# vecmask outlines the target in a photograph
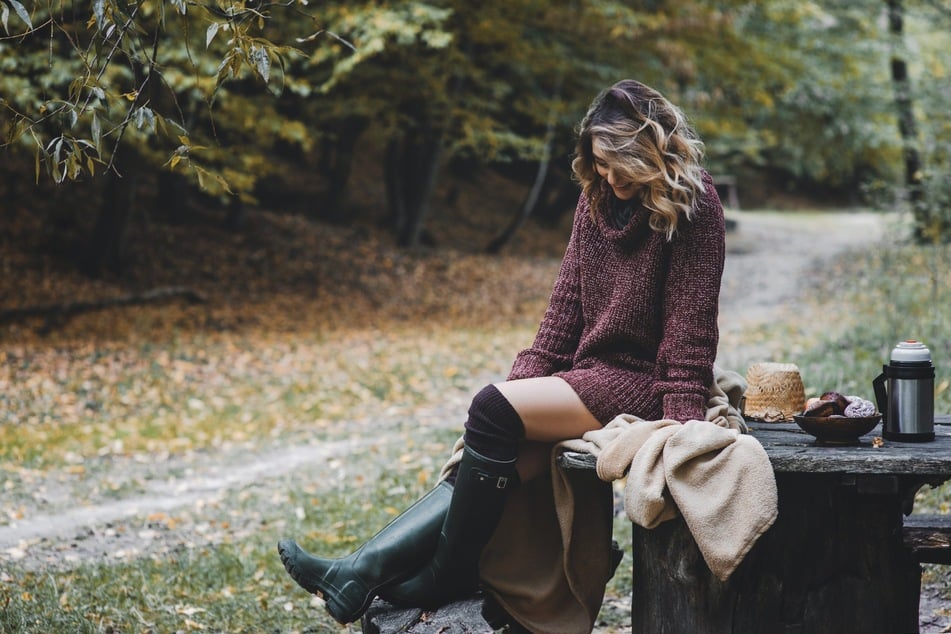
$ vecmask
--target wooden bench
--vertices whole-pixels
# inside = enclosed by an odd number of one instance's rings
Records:
[[[904,518],[902,535],[904,544],[909,551],[913,559],[919,563],[927,563],[947,565],[951,563],[951,515],[943,514],[912,514]]]
[[[433,611],[428,611],[412,608],[402,608],[388,603],[379,598],[375,599],[361,620],[363,634],[463,634],[476,633],[483,634],[490,631],[499,631],[505,634],[532,634],[506,615],[498,604],[490,600],[488,605],[484,607],[485,599],[480,592],[470,598],[452,603]],[[624,553],[616,540],[612,540],[612,564],[615,573],[623,559]]]
[[[484,634],[493,630],[482,616],[482,596],[476,595],[471,598],[453,603],[434,611],[427,611],[411,608],[400,608],[379,599],[375,599],[361,620],[362,634]]]

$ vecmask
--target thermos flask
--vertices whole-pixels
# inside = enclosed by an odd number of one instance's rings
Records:
[[[906,340],[897,344],[891,352],[889,363],[883,366],[883,371],[873,382],[878,409],[883,415],[883,438],[899,441],[921,442],[934,440],[934,387],[935,369],[932,363],[930,351],[924,344],[914,340]]]

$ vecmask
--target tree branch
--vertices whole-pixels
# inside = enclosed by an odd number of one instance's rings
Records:
[[[203,303],[207,301],[203,295],[186,287],[174,286],[172,287],[161,287],[140,293],[123,295],[96,301],[84,301],[61,304],[53,304],[24,307],[0,311],[0,324],[19,321],[35,317],[42,317],[46,319],[47,325],[43,330],[48,330],[51,322],[61,323],[77,315],[113,307],[149,304],[159,302],[173,298],[181,298],[192,304]]]

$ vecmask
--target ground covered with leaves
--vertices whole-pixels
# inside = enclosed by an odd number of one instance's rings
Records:
[[[128,296],[158,288],[185,287],[203,299],[196,304],[178,299],[78,314],[10,320],[0,325],[0,471],[4,475],[0,525],[0,630],[30,632],[345,632],[286,576],[274,551],[276,540],[291,535],[328,554],[348,552],[430,487],[448,448],[459,433],[469,397],[485,383],[503,378],[517,349],[528,345],[543,310],[567,235],[567,225],[526,227],[506,254],[490,257],[477,251],[507,219],[455,216],[432,226],[437,246],[404,252],[371,223],[319,224],[294,215],[255,211],[241,231],[228,231],[211,216],[186,225],[139,223],[133,236],[133,267],[121,277],[93,280],[76,273],[73,259],[87,227],[46,224],[23,204],[7,208],[0,233],[0,305],[4,310]],[[731,233],[721,315],[723,364],[742,372],[751,360],[799,360],[830,326],[813,318],[830,304],[815,293],[832,266],[854,276],[837,256],[880,236],[886,228],[877,214],[761,214],[738,214],[738,231]],[[609,587],[598,632],[629,630],[630,578],[620,573]],[[819,366],[805,365],[806,389],[817,390],[830,380]],[[834,378],[857,392],[866,388],[863,376]],[[629,523],[618,518],[619,541],[625,544]]]

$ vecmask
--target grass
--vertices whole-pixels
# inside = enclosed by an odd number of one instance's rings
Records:
[[[222,632],[339,632],[342,628],[321,610],[314,599],[286,580],[273,547],[277,537],[267,540],[257,539],[235,544],[220,544],[155,558],[143,558],[130,563],[85,565],[66,572],[28,572],[17,574],[4,584],[0,598],[4,606],[0,616],[0,630],[7,632],[175,632],[204,630]]]
[[[417,406],[439,394],[467,392],[473,377],[503,375],[512,349],[525,345],[526,334],[437,329],[427,332],[395,328],[387,331],[343,334],[329,341],[314,342],[293,338],[244,337],[214,338],[201,335],[156,350],[154,344],[135,346],[120,344],[92,349],[48,349],[21,356],[11,369],[9,383],[17,388],[0,393],[0,409],[4,409],[7,424],[0,426],[0,462],[36,470],[71,463],[87,457],[166,450],[180,452],[263,438],[303,429],[313,434],[346,417],[363,418],[386,408],[400,407],[409,414]]]
[[[284,489],[235,493],[221,503],[224,508],[239,509],[254,519],[252,531],[214,543],[201,543],[206,531],[158,554],[119,561],[31,570],[8,569],[0,574],[0,631],[36,634],[54,632],[97,633],[144,632],[332,632],[359,631],[359,626],[340,626],[322,609],[320,600],[303,592],[286,575],[275,553],[274,545],[281,537],[294,536],[304,545],[334,557],[351,551],[424,492],[429,485],[416,476],[414,466],[393,455],[353,455],[346,465],[330,466],[344,470],[328,488],[325,470],[297,473]],[[602,616],[604,631],[623,631],[629,626],[630,558],[630,552],[608,587],[608,602]],[[616,538],[620,544],[630,544],[631,523],[620,516],[616,521]],[[456,434],[444,431],[432,443],[448,445]]]
[[[341,554],[352,549],[432,485],[432,472],[460,430],[460,417],[472,388],[504,375],[513,351],[529,343],[532,326],[504,319],[460,328],[415,322],[377,329],[333,330],[319,336],[295,329],[180,332],[168,339],[9,347],[2,355],[0,467],[4,475],[4,525],[20,521],[40,509],[55,510],[77,498],[93,503],[143,494],[151,481],[172,475],[188,480],[208,453],[259,450],[297,444],[391,435],[397,441],[372,444],[345,461],[315,461],[278,478],[267,478],[173,513],[128,519],[111,526],[117,546],[103,557],[70,559],[75,542],[45,549],[53,561],[11,557],[0,567],[0,631],[117,633],[200,632],[346,632],[286,576],[274,551],[275,541],[290,534],[321,553]],[[776,358],[797,360],[811,394],[830,388],[871,397],[871,382],[896,341],[915,336],[930,345],[937,366],[936,411],[951,412],[951,252],[948,248],[899,246],[851,254],[823,271],[804,298],[809,314],[825,316],[818,324],[777,323],[748,334],[751,340],[770,342]],[[599,633],[629,630],[630,551],[608,588]],[[918,509],[948,512],[951,498],[946,487],[919,492]],[[157,534],[152,550],[123,552],[122,534]],[[614,523],[619,543],[630,544],[630,523],[621,516]],[[55,482],[64,489],[59,500],[51,494]]]
[[[323,611],[318,600],[302,591],[285,573],[276,554],[275,543],[288,535],[329,555],[338,556],[352,550],[395,515],[423,493],[428,484],[417,477],[416,461],[399,459],[408,449],[400,446],[395,453],[380,456],[379,448],[350,456],[346,464],[316,464],[296,472],[283,482],[271,482],[232,492],[217,504],[224,510],[216,521],[189,526],[184,519],[163,517],[160,523],[179,533],[179,538],[159,552],[74,567],[54,564],[39,570],[9,568],[0,574],[0,632],[168,632],[191,631],[242,632],[334,632],[347,631]],[[419,450],[433,451],[433,445],[447,446],[457,434],[444,431]],[[229,516],[238,529],[227,527]]]
[[[819,316],[815,321],[803,325],[794,319],[787,323],[776,323],[749,335],[753,339],[771,342],[776,359],[795,359],[806,384],[807,397],[833,388],[842,393],[859,395],[874,401],[872,381],[881,371],[895,343],[910,338],[925,342],[931,351],[936,370],[935,385],[935,413],[951,413],[951,249],[951,245],[920,246],[897,244],[890,247],[880,245],[868,250],[846,254],[818,272],[808,294],[801,300],[806,303],[805,314]],[[951,512],[951,483],[934,488],[926,486],[916,496],[916,512]]]
[[[935,408],[937,412],[951,412],[951,336],[951,250],[946,245],[926,247],[899,246],[891,249],[852,254],[839,260],[832,274],[824,277],[818,292],[836,300],[825,305],[831,336],[820,345],[807,347],[797,357],[804,371],[819,385],[841,385],[843,389],[856,390],[871,397],[871,379],[879,373],[895,342],[910,338],[925,342],[931,350],[936,368],[935,391]]]

